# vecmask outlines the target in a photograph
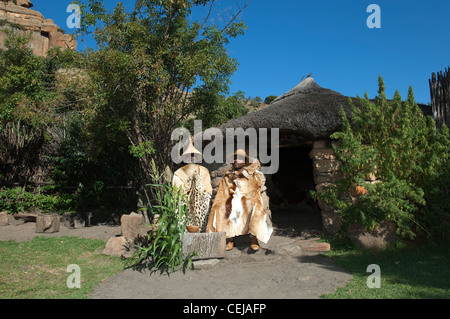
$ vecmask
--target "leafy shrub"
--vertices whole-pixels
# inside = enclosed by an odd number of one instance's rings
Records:
[[[396,225],[398,234],[405,238],[413,239],[419,232],[430,236],[445,231],[445,222],[449,220],[449,210],[448,191],[450,187],[449,174],[449,158],[450,148],[449,131],[445,126],[437,132],[432,117],[425,117],[415,102],[412,88],[409,89],[408,99],[403,102],[397,90],[391,102],[386,99],[383,79],[379,77],[379,95],[374,102],[370,101],[366,93],[365,99],[357,97],[357,106],[350,101],[352,112],[351,120],[347,118],[342,107],[343,129],[330,137],[335,140],[333,148],[342,164],[343,179],[328,187],[321,193],[314,193],[315,197],[336,208],[343,217],[344,226],[353,223],[360,223],[370,230],[384,220],[392,220]],[[351,196],[351,190],[355,190],[358,186],[366,189],[367,193],[360,196]],[[379,179],[377,183],[366,183],[367,177],[372,173]]]
[[[210,107],[200,111],[197,115],[197,120],[201,120],[204,122],[202,124],[204,128],[217,127],[226,122],[232,119],[237,118],[243,116],[247,114],[249,110],[245,106],[245,99],[243,91],[239,91],[228,97],[216,94],[211,100]],[[193,127],[193,123],[188,123],[186,126],[189,128]]]
[[[189,212],[186,196],[181,193],[181,189],[174,188],[169,185],[161,184],[152,184],[151,186],[157,191],[156,204],[151,207],[152,214],[155,218],[156,222],[152,227],[157,230],[149,234],[148,239],[148,245],[138,246],[136,252],[128,261],[130,266],[135,266],[145,261],[150,258],[155,268],[159,269],[164,267],[174,272],[184,266],[189,269],[191,262],[191,256],[183,257],[182,240],[183,236],[186,230],[187,218]]]
[[[269,104],[273,102],[277,97],[278,96],[272,95],[268,96],[267,96],[264,101],[265,104]]]
[[[64,194],[60,195],[45,194],[41,193],[37,194],[24,190],[20,187],[13,188],[0,188],[0,210],[10,213],[14,213],[29,212],[34,210],[38,210],[44,213],[64,213],[73,209],[74,198],[73,195]]]
[[[136,203],[135,189],[128,189],[120,187],[127,184],[132,180],[136,162],[132,157],[126,144],[111,138],[105,131],[99,132],[90,130],[82,117],[72,116],[67,119],[66,126],[66,137],[62,142],[56,155],[52,157],[53,169],[51,178],[55,181],[56,190],[60,193],[71,191],[76,197],[76,210],[85,211],[97,209],[114,210],[118,208],[125,208],[133,210]]]

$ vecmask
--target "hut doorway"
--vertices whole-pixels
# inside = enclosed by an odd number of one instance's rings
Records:
[[[266,180],[267,194],[270,199],[270,209],[272,213],[272,221],[278,233],[285,235],[300,236],[304,236],[308,234],[317,235],[322,232],[321,210],[310,195],[310,190],[314,189],[313,163],[309,155],[312,149],[312,142],[299,145],[291,146],[281,146],[279,150],[279,171],[275,174],[266,176]]]

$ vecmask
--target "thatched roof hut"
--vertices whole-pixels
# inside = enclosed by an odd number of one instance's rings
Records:
[[[248,128],[278,128],[281,133],[293,133],[305,140],[317,140],[328,138],[331,134],[339,129],[342,121],[339,111],[342,105],[347,114],[350,114],[349,102],[349,98],[339,93],[329,89],[322,88],[315,82],[313,78],[309,77],[302,81],[291,90],[274,100],[269,106],[264,109],[250,113],[242,117],[231,120],[221,126],[221,129],[242,127],[245,131]]]

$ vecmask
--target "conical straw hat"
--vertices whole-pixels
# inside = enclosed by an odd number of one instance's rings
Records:
[[[202,153],[195,148],[192,142],[192,140],[191,139],[188,147],[184,153],[181,155],[183,156],[191,154],[197,154],[201,156],[202,156]]]
[[[192,139],[190,139],[188,147],[183,153],[181,157],[185,163],[189,162],[190,164],[190,159],[188,159],[188,158],[190,154],[194,154],[195,160],[194,162],[201,162],[203,158],[202,153],[198,150],[197,150],[193,144]]]

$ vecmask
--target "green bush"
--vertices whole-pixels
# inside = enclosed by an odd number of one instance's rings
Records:
[[[62,213],[73,210],[74,196],[66,194],[59,195],[55,194],[46,194],[42,193],[36,194],[22,189],[22,187],[17,187],[13,188],[0,188],[0,210],[13,214],[34,211],[38,210],[44,213]]]
[[[267,96],[264,101],[265,104],[270,104],[278,97],[274,95],[269,95],[271,96]]]
[[[204,122],[202,124],[204,128],[217,127],[226,122],[232,119],[240,117],[245,115],[248,113],[248,109],[245,106],[245,99],[243,91],[239,91],[228,97],[223,96],[218,94],[211,99],[211,103],[209,107],[200,111],[196,117],[197,120],[201,120]],[[192,119],[185,125],[189,128],[193,127]]]
[[[328,187],[321,193],[314,193],[315,198],[319,199],[336,208],[343,218],[344,227],[352,223],[360,223],[370,230],[384,220],[393,221],[396,225],[398,234],[405,238],[412,239],[418,234],[435,235],[448,231],[449,211],[449,164],[450,143],[448,128],[444,126],[441,130],[436,131],[434,120],[430,117],[424,117],[420,109],[415,102],[412,88],[409,89],[408,99],[403,102],[397,90],[391,102],[386,99],[383,79],[379,77],[379,95],[373,103],[366,94],[364,99],[358,96],[356,105],[350,101],[352,113],[350,120],[341,108],[343,127],[341,131],[335,133],[330,137],[336,140],[333,147],[342,165],[343,179]],[[367,189],[367,194],[352,197],[350,192],[359,186]],[[374,174],[379,180],[378,184],[365,182],[369,174]]]

